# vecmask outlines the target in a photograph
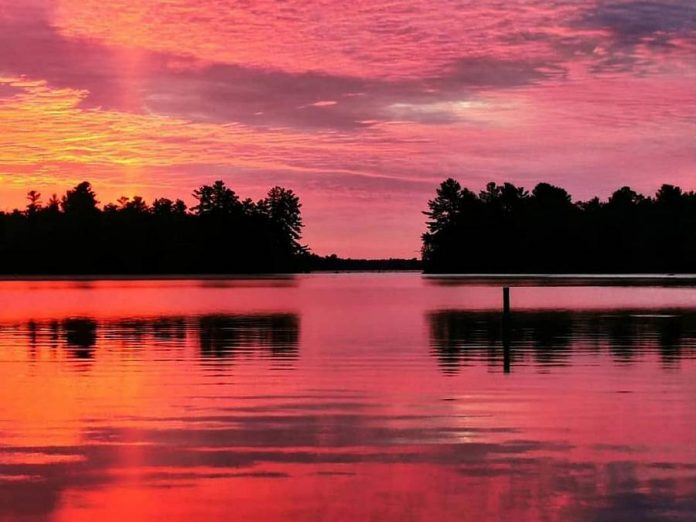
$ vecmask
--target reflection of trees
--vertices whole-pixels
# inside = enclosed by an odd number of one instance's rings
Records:
[[[684,331],[683,318],[676,316],[667,318],[664,322],[664,327],[658,333],[658,340],[660,347],[660,351],[663,363],[667,366],[671,366],[678,362],[681,356],[682,346],[682,340],[685,334]]]
[[[569,356],[570,339],[573,331],[573,321],[571,313],[560,313],[556,314],[540,314],[522,318],[520,325],[521,332],[523,339],[528,338],[536,359],[540,364],[549,365],[563,365]]]
[[[260,348],[269,350],[271,355],[275,357],[292,357],[296,355],[299,336],[299,321],[297,316],[293,314],[272,314],[270,315],[253,315],[247,316],[217,315],[201,317],[199,323],[199,334],[201,354],[205,357],[211,356],[218,357],[229,356],[236,352],[240,353],[251,352]]]
[[[153,339],[160,341],[170,341],[180,344],[186,338],[186,320],[182,317],[161,317],[157,318],[132,318],[108,322],[103,325],[108,330],[110,338],[121,340],[129,344],[135,344],[141,346]]]
[[[440,311],[429,314],[431,342],[435,355],[439,358],[444,372],[455,372],[459,365],[478,360],[484,360],[491,366],[501,365],[504,358],[501,317],[500,313],[488,312]],[[556,314],[552,319],[546,314],[514,314],[509,333],[509,341],[513,350],[510,354],[511,364],[520,359],[525,354],[531,352],[540,365],[560,365],[568,356],[568,350],[572,325],[570,314]]]
[[[224,357],[239,353],[255,353],[279,359],[291,359],[297,356],[299,337],[299,317],[290,313],[269,314],[235,315],[213,315],[192,319],[181,317],[131,318],[97,322],[94,318],[71,318],[59,321],[55,320],[43,321],[30,320],[22,324],[0,325],[0,336],[11,335],[11,331],[19,329],[23,334],[27,348],[34,351],[44,348],[64,348],[70,358],[89,359],[94,356],[95,350],[101,344],[111,349],[127,347],[137,347],[145,349],[150,347],[165,346],[170,349],[183,346],[189,336],[198,339],[202,357]]]
[[[186,338],[186,324],[184,318],[159,318],[152,322],[152,331],[153,335],[156,339],[169,340],[176,340],[180,341]]]
[[[429,315],[431,343],[434,353],[438,358],[443,371],[447,373],[455,373],[460,365],[467,365],[477,359],[482,359],[493,365],[500,359],[499,354],[502,347],[501,342],[501,332],[500,315],[491,313],[473,313],[454,311],[439,311]]]
[[[63,327],[66,345],[70,348],[73,355],[78,358],[84,359],[93,357],[93,349],[97,341],[97,325],[96,321],[86,318],[79,318],[77,319],[68,319],[63,322]]]
[[[144,340],[149,331],[153,321],[144,319],[127,319],[108,323],[107,326],[111,337],[117,339],[127,341],[128,343],[141,344]]]
[[[510,331],[511,363],[531,358],[537,366],[552,366],[565,365],[573,351],[595,351],[605,346],[616,363],[629,363],[642,352],[657,352],[666,365],[676,364],[683,355],[687,346],[693,349],[696,344],[696,315],[681,312],[677,315],[643,315],[626,312],[560,312],[513,312],[512,327]],[[429,313],[428,318],[432,353],[437,357],[444,372],[453,374],[460,366],[480,361],[495,366],[503,366],[503,348],[501,314],[496,312],[478,312],[454,310],[442,310]]]
[[[617,317],[610,316],[605,319],[605,325],[606,337],[612,354],[615,361],[620,362],[629,362],[635,357],[636,349],[635,343],[639,335],[637,327],[639,326],[635,321],[628,318],[625,320],[617,320]]]

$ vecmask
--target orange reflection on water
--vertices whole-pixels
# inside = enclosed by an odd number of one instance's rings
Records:
[[[207,519],[214,520],[586,520],[590,519],[639,520],[642,513],[687,520],[696,505],[696,439],[692,401],[696,393],[696,305],[691,288],[514,288],[511,353],[504,354],[498,311],[501,290],[495,286],[440,283],[415,274],[327,275],[220,281],[160,281],[2,282],[0,322],[0,519],[113,520]]]

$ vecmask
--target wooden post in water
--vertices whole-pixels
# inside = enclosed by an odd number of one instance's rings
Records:
[[[503,351],[503,365],[504,373],[510,373],[511,369],[511,355],[510,351],[511,339],[511,325],[510,296],[510,287],[503,287],[503,308],[502,329]]]

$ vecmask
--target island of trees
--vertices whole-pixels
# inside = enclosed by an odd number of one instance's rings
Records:
[[[266,197],[257,201],[242,199],[222,181],[200,187],[192,192],[197,204],[189,209],[183,201],[159,198],[149,204],[141,197],[126,198],[101,206],[90,183],[85,181],[70,190],[61,198],[54,195],[44,203],[39,192],[29,191],[26,209],[0,214],[0,274],[140,274],[289,272],[301,269],[309,255],[308,248],[300,243],[302,226],[301,203],[294,191],[279,187],[270,188]]]
[[[565,189],[542,182],[530,192],[511,183],[490,183],[478,194],[462,186],[455,179],[447,179],[439,187],[435,198],[428,202],[427,219],[427,232],[422,235],[422,254],[424,271],[435,273],[696,273],[696,194],[671,185],[663,185],[653,197],[646,197],[627,187],[619,188],[606,202],[596,198],[575,202]]]

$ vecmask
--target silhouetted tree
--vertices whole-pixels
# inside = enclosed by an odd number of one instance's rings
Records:
[[[304,225],[301,216],[301,205],[299,199],[293,191],[277,186],[269,190],[266,198],[260,202],[257,207],[268,217],[276,235],[280,242],[280,247],[285,250],[284,255],[292,255],[304,253],[306,249],[298,241],[301,237],[301,231]]]
[[[53,194],[49,200],[44,210],[50,213],[50,214],[55,215],[60,212],[60,200],[57,196],[57,194]]]
[[[88,218],[98,212],[96,196],[89,182],[85,181],[76,186],[74,189],[68,191],[62,199],[61,205],[62,209],[65,214],[82,218]]]
[[[233,214],[241,209],[239,198],[235,192],[227,187],[223,181],[219,180],[212,185],[204,185],[194,191],[193,196],[198,201],[198,205],[194,206],[192,210],[198,215],[214,215]]]
[[[538,184],[531,193],[510,183],[499,185],[490,182],[477,196],[450,177],[438,187],[435,198],[428,203],[426,231],[423,235],[422,255],[425,270],[435,272],[501,273],[506,272],[528,273],[541,272],[680,272],[696,270],[696,195],[671,185],[663,185],[653,198],[645,197],[629,187],[623,187],[613,193],[605,203],[594,197],[590,201],[573,203],[570,194],[562,188],[545,183]]]
[[[425,212],[429,219],[427,226],[431,234],[436,234],[443,231],[457,221],[462,201],[462,189],[460,183],[450,177],[440,185],[437,190],[437,197],[428,202],[429,210]]]
[[[96,195],[89,182],[84,181],[70,190],[60,199],[54,195],[45,207],[40,206],[40,193],[32,190],[27,197],[29,202],[25,211],[0,212],[0,273],[212,273],[294,271],[303,268],[310,258],[308,250],[300,244],[302,224],[299,198],[291,191],[278,186],[270,190],[267,197],[255,204],[250,198],[243,201],[221,181],[199,187],[193,192],[198,204],[189,212],[181,199],[156,198],[150,206],[141,196],[122,197],[100,209]]]
[[[670,208],[678,208],[682,206],[684,198],[684,194],[681,189],[682,188],[667,184],[663,184],[656,194],[655,200],[658,205]]]
[[[36,215],[41,208],[40,198],[41,198],[40,193],[34,190],[30,190],[27,194],[28,203],[26,208],[26,212],[28,216],[32,216]]]
[[[133,214],[143,214],[148,213],[150,209],[141,196],[134,196],[133,199],[128,201],[125,205],[124,210]]]

